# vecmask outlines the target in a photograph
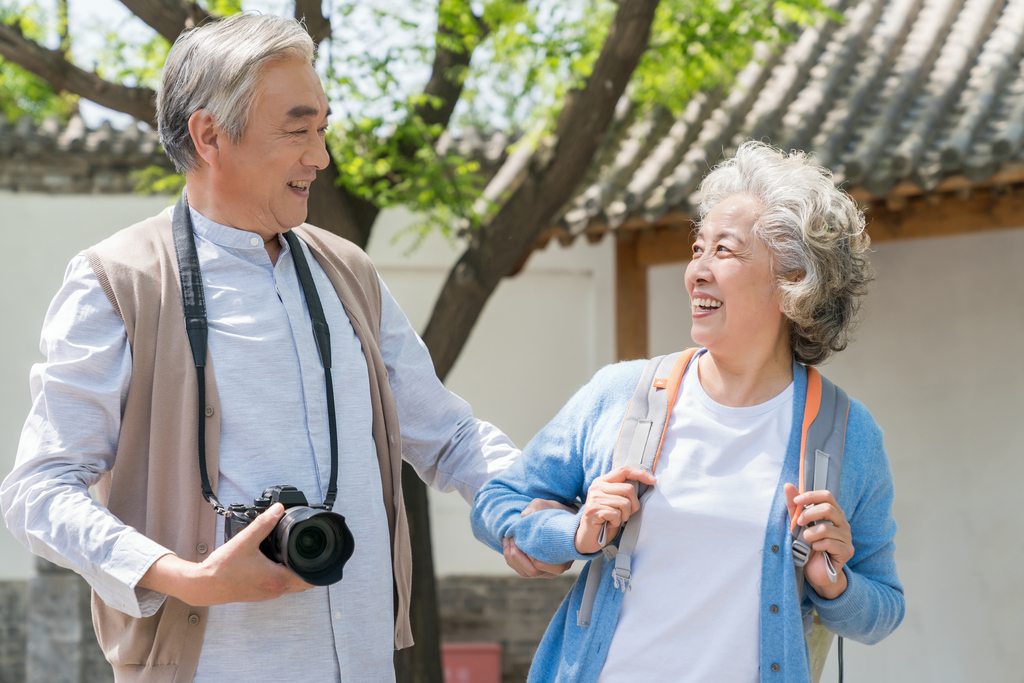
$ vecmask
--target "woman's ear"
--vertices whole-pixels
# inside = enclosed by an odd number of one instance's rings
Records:
[[[220,153],[221,133],[212,114],[208,110],[198,109],[190,116],[188,124],[189,131],[198,156],[209,166],[214,169],[218,169],[220,165]]]

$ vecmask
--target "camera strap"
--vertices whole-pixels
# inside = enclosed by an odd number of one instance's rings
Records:
[[[228,512],[212,491],[207,468],[205,429],[206,412],[205,371],[208,337],[208,326],[204,293],[201,273],[186,194],[184,189],[175,208],[172,229],[182,291],[185,325],[198,379],[198,447],[201,484],[204,497],[220,515],[227,516]],[[289,230],[283,235],[290,248],[297,273],[311,319],[314,336],[325,375],[331,454],[331,471],[328,491],[323,504],[328,510],[332,509],[337,495],[338,457],[338,445],[333,385],[331,371],[331,355],[329,327],[309,267],[297,236]]]

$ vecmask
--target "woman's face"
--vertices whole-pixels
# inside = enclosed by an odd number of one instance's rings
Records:
[[[693,257],[687,268],[685,280],[690,300],[693,319],[691,336],[695,342],[708,348],[712,353],[726,354],[752,352],[760,348],[769,351],[783,343],[788,346],[788,322],[780,308],[771,268],[771,257],[767,248],[752,232],[759,208],[755,199],[748,195],[733,195],[719,203],[707,216],[693,246]]]

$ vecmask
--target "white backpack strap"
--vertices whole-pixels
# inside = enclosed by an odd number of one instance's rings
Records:
[[[644,368],[626,413],[613,456],[612,469],[622,465],[638,467],[653,473],[656,465],[672,405],[675,401],[682,375],[697,349],[690,350],[651,359]],[[631,575],[630,571],[631,555],[637,540],[642,519],[643,503],[650,487],[629,479],[636,489],[642,505],[624,526],[618,548],[606,545],[602,555],[591,561],[580,610],[577,615],[577,624],[584,627],[589,625],[595,599],[603,571],[603,557],[615,558],[613,573],[615,585],[623,591],[628,590]],[[607,523],[602,529],[598,540],[603,546],[606,542]]]

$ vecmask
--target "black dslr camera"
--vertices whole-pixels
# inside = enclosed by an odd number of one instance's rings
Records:
[[[255,500],[253,505],[231,504],[225,517],[225,541],[229,540],[275,503],[281,502],[287,510],[274,529],[260,545],[261,552],[270,559],[286,566],[309,584],[320,586],[331,585],[341,580],[343,567],[354,551],[354,540],[342,515],[332,512],[324,505],[309,506],[303,493],[293,486],[275,486],[265,489],[262,497]]]

